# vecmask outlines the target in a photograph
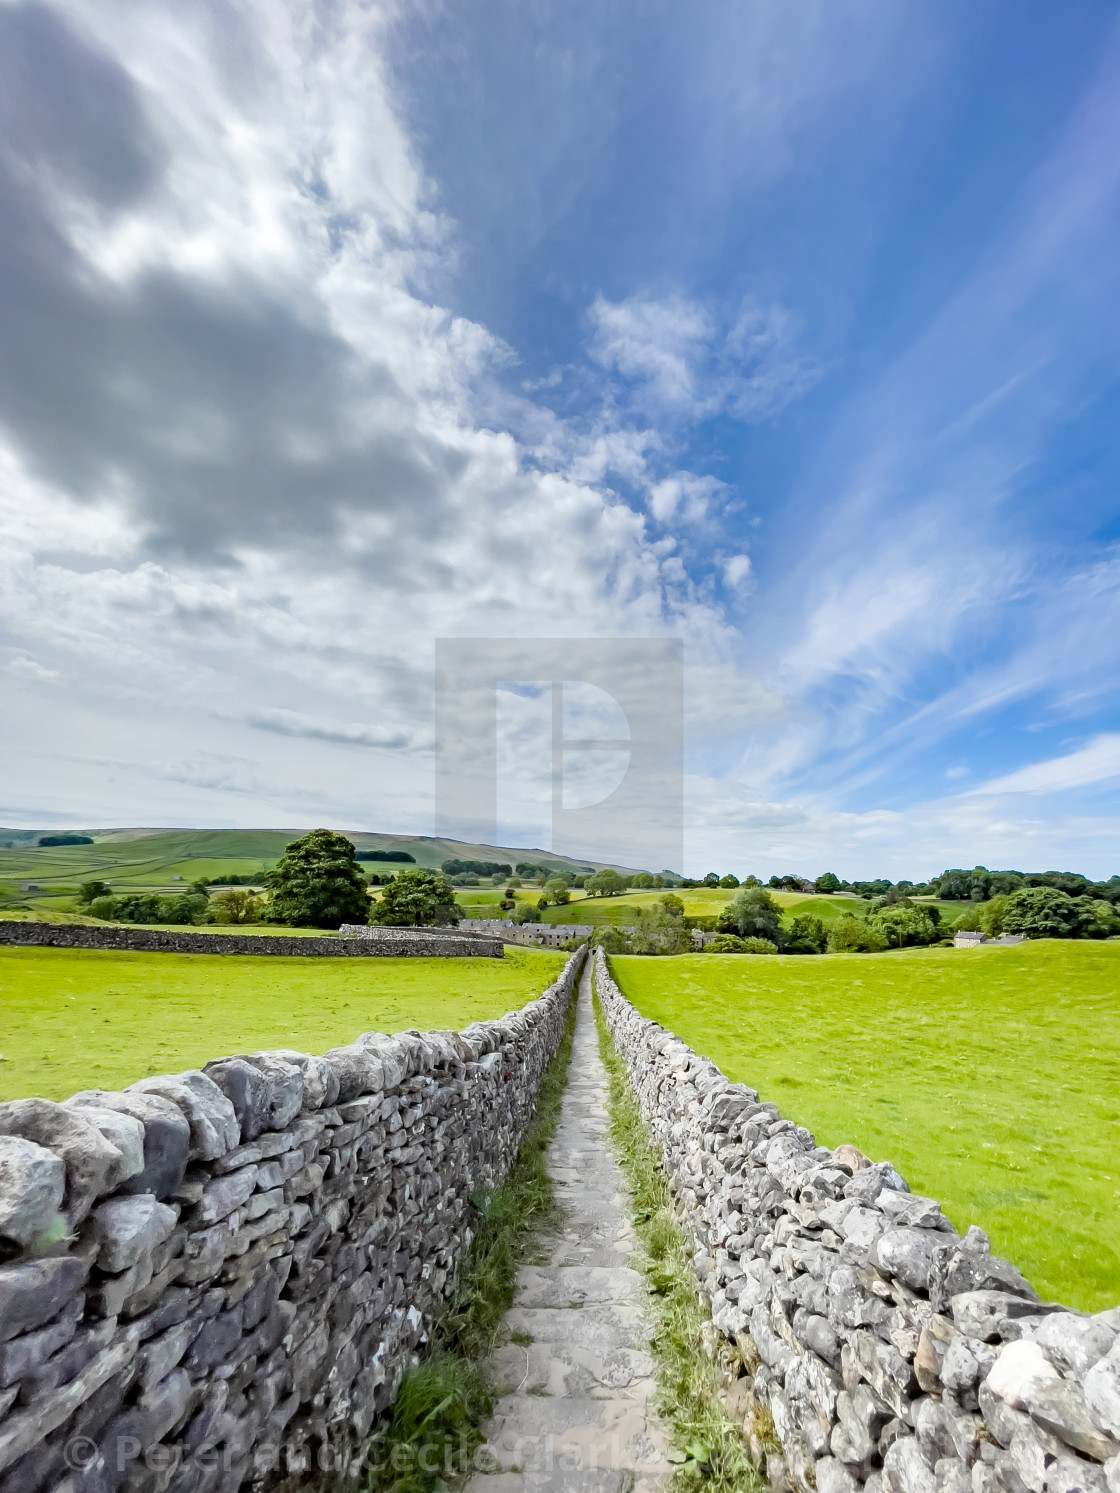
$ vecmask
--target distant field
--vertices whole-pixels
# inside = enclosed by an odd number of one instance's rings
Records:
[[[610,898],[586,898],[579,891],[573,892],[571,902],[564,907],[551,907],[542,912],[542,920],[555,924],[582,923],[598,926],[609,924],[617,925],[633,922],[636,911],[653,905],[665,894],[664,890],[635,891]],[[828,920],[856,910],[866,911],[867,905],[858,899],[772,891],[773,898],[787,914],[806,912]],[[686,916],[717,916],[735,896],[735,890],[697,888],[674,891],[683,903]]]
[[[0,948],[0,1100],[36,1095],[59,1100],[84,1087],[119,1088],[150,1074],[179,1071],[234,1053],[279,1046],[318,1054],[370,1030],[459,1029],[475,1020],[497,1018],[541,993],[561,969],[566,956],[547,951],[507,948],[504,959],[336,959],[128,953],[40,948]]]
[[[1120,1302],[1120,943],[1040,941],[1009,949],[909,950],[880,955],[624,957],[611,960],[620,986],[637,1007],[719,1064],[730,1078],[750,1084],[829,1146],[851,1141],[875,1159],[891,1159],[916,1190],[941,1200],[958,1229],[975,1222],[991,1235],[994,1248],[1021,1267],[1042,1295],[1091,1311]]]

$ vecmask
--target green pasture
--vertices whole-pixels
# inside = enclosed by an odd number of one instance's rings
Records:
[[[0,948],[0,1101],[33,1095],[59,1100],[84,1087],[119,1088],[151,1074],[181,1071],[224,1055],[282,1046],[317,1053],[349,1042],[366,1030],[459,1029],[475,1020],[496,1018],[534,998],[558,975],[566,956],[548,951],[507,948],[504,959],[323,958],[156,954],[38,948]]]
[[[639,1009],[716,1062],[731,1079],[748,1083],[828,1145],[853,1142],[874,1159],[891,1159],[916,1191],[937,1198],[959,1230],[976,1223],[990,1234],[994,1249],[1017,1263],[1043,1296],[1090,1310],[1109,1308],[1120,1299],[1120,943],[1038,941],[1009,949],[915,949],[873,955],[616,957],[611,961],[620,986]]]
[[[542,920],[553,924],[624,925],[632,922],[640,908],[654,906],[666,893],[664,889],[632,890],[611,898],[587,897],[577,889],[572,892],[572,900],[564,907],[550,907],[542,911]],[[773,898],[788,916],[798,913],[811,913],[827,921],[853,911],[866,912],[867,904],[857,899],[825,895],[818,896],[798,893],[772,892]],[[686,916],[695,917],[717,916],[736,894],[734,889],[695,888],[674,890],[673,894],[683,902]],[[538,888],[527,894],[535,901],[540,894]]]

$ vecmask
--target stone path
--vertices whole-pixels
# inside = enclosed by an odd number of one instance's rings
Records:
[[[472,1476],[468,1493],[548,1493],[562,1489],[577,1493],[660,1493],[673,1471],[665,1456],[669,1443],[656,1423],[651,1404],[653,1367],[642,1277],[628,1265],[634,1241],[627,1214],[627,1190],[609,1140],[606,1072],[600,1057],[591,996],[591,962],[588,958],[581,981],[569,1081],[547,1163],[564,1216],[559,1232],[540,1239],[542,1262],[521,1269],[515,1301],[507,1318],[509,1342],[495,1353],[492,1366],[501,1394],[486,1430],[488,1451],[497,1470]]]

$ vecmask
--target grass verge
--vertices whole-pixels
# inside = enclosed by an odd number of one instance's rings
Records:
[[[501,1187],[478,1204],[475,1238],[460,1273],[456,1294],[451,1307],[435,1324],[429,1353],[422,1363],[404,1376],[395,1401],[377,1432],[375,1467],[366,1486],[369,1493],[430,1493],[446,1486],[443,1476],[467,1469],[483,1439],[480,1427],[492,1410],[492,1394],[485,1366],[514,1297],[517,1269],[531,1251],[534,1236],[556,1217],[552,1186],[544,1158],[557,1124],[570,1060],[576,1011],[575,992],[562,1041],[542,1080],[535,1114],[523,1139],[515,1164]]]
[[[646,1274],[654,1323],[652,1344],[656,1368],[657,1406],[672,1439],[679,1464],[671,1486],[676,1490],[703,1488],[706,1493],[753,1493],[764,1488],[764,1479],[750,1462],[741,1425],[731,1418],[724,1404],[724,1375],[714,1355],[716,1336],[707,1308],[702,1305],[688,1255],[685,1237],[674,1216],[667,1176],[651,1142],[622,1062],[596,999],[595,1006],[601,1053],[608,1075],[611,1131],[632,1198],[632,1219],[639,1246],[632,1263]]]

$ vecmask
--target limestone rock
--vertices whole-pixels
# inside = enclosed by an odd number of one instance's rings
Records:
[[[146,1078],[131,1086],[127,1092],[162,1097],[174,1104],[186,1118],[190,1128],[189,1160],[212,1160],[224,1155],[240,1142],[240,1131],[233,1105],[212,1080],[199,1070],[189,1070],[177,1076]]]
[[[991,1391],[1014,1409],[1021,1410],[1026,1408],[1023,1398],[1023,1389],[1030,1382],[1037,1379],[1058,1379],[1058,1373],[1037,1342],[1021,1340],[1011,1342],[1002,1348],[985,1381]]]
[[[1024,1384],[1020,1391],[1025,1408],[1036,1423],[1074,1448],[1099,1461],[1120,1454],[1120,1441],[1101,1431],[1093,1419],[1084,1393],[1078,1385],[1066,1379],[1035,1377]]]
[[[20,1250],[26,1250],[45,1234],[61,1207],[65,1188],[65,1172],[62,1160],[52,1151],[20,1136],[0,1136],[0,1245],[9,1244]]]
[[[1033,1336],[1058,1362],[1080,1374],[1086,1373],[1094,1364],[1107,1355],[1117,1342],[1117,1333],[1103,1322],[1063,1311],[1052,1313],[1035,1331]]]
[[[0,1266],[0,1343],[6,1342],[16,1335],[42,1326],[63,1311],[81,1288],[88,1272],[88,1265],[81,1258],[62,1256]]]
[[[1098,1425],[1112,1436],[1120,1440],[1120,1350],[1114,1348],[1107,1358],[1101,1359],[1091,1367],[1085,1377],[1084,1386],[1085,1396],[1091,1412]]]
[[[86,1233],[98,1244],[97,1265],[111,1274],[127,1270],[169,1237],[178,1220],[178,1209],[159,1203],[151,1193],[112,1199],[101,1204],[93,1211]]]
[[[96,1128],[73,1111],[45,1099],[31,1098],[0,1105],[0,1136],[20,1136],[58,1154],[63,1161],[66,1179],[64,1206],[69,1223],[74,1226],[85,1218],[97,1197],[105,1191],[108,1177],[121,1160],[121,1153]]]
[[[925,1291],[928,1287],[933,1251],[939,1237],[930,1227],[894,1227],[879,1235],[874,1245],[873,1261],[883,1273],[902,1282],[913,1289]]]
[[[156,1095],[135,1092],[115,1093],[98,1090],[82,1091],[65,1102],[67,1108],[109,1110],[131,1116],[143,1126],[143,1169],[118,1189],[131,1193],[151,1193],[161,1199],[168,1197],[180,1184],[186,1167],[190,1145],[190,1126],[180,1108],[169,1100]]]

